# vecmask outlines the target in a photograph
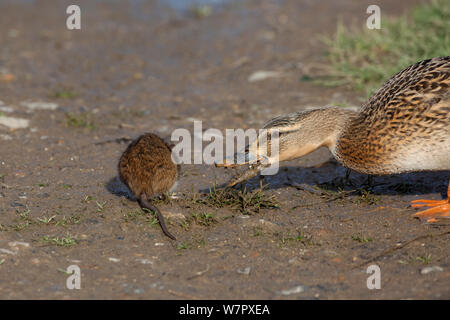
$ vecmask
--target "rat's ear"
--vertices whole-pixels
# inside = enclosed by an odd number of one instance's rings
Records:
[[[161,139],[166,143],[166,144],[169,148],[170,150],[174,149],[172,148],[177,144],[171,140],[171,135],[169,135]]]

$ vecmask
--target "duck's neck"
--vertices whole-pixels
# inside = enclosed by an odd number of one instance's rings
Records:
[[[336,158],[336,149],[337,151],[340,136],[346,131],[350,123],[359,113],[351,110],[335,107],[329,107],[314,110],[302,115],[305,117],[300,124],[295,124],[298,128],[285,136],[281,135],[280,152],[280,160],[290,160],[298,158],[308,154],[321,147],[327,147]]]
[[[359,112],[351,110],[336,107],[332,107],[327,110],[330,114],[327,118],[328,120],[326,124],[324,124],[327,128],[326,129],[327,135],[323,137],[324,141],[322,145],[328,147],[331,153],[336,157],[336,152],[339,140],[342,135],[347,129],[352,121],[357,118]]]

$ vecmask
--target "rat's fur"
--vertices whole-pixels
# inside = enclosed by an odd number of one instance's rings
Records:
[[[177,240],[166,228],[163,217],[158,208],[151,204],[150,200],[156,196],[168,192],[176,183],[178,176],[178,169],[176,164],[172,161],[171,154],[171,148],[159,137],[155,134],[151,133],[146,133],[135,140],[130,144],[122,155],[119,162],[119,176],[121,180],[130,190],[139,202],[140,206],[156,212],[163,231],[170,239]]]

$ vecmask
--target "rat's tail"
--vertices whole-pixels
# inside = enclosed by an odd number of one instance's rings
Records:
[[[161,213],[159,209],[148,201],[146,194],[142,194],[139,198],[139,202],[140,206],[149,210],[156,212],[159,222],[160,225],[165,235],[172,239],[172,240],[176,240],[176,239],[168,230],[165,224],[163,215]]]

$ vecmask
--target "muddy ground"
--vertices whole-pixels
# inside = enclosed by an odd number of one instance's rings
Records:
[[[379,4],[383,14],[400,15],[416,1],[242,1],[220,4],[203,17],[196,16],[185,6],[170,8],[162,1],[125,1],[79,1],[82,11],[82,29],[74,32],[65,29],[67,1],[0,1],[0,117],[23,128],[0,127],[0,299],[311,299],[450,299],[449,229],[446,223],[427,225],[412,217],[409,201],[420,198],[441,199],[446,191],[449,172],[409,174],[374,178],[372,187],[364,185],[366,177],[355,173],[350,176],[353,185],[342,183],[346,170],[331,160],[328,150],[320,150],[302,159],[285,163],[278,175],[265,178],[267,186],[261,199],[256,199],[259,183],[256,177],[246,184],[245,200],[253,197],[253,203],[243,209],[241,197],[230,205],[219,202],[215,204],[205,194],[214,182],[221,186],[236,172],[205,165],[185,165],[173,199],[158,202],[177,241],[172,241],[164,236],[152,217],[142,213],[116,178],[118,159],[127,144],[108,140],[136,136],[150,130],[167,138],[175,128],[193,129],[193,120],[203,120],[203,128],[257,128],[273,116],[307,108],[336,103],[359,106],[363,95],[348,88],[325,88],[314,84],[308,79],[324,72],[324,46],[319,37],[334,33],[339,18],[346,24],[364,25],[368,4]],[[66,289],[66,268],[77,264],[81,270],[81,290]],[[379,265],[381,272],[381,290],[368,290],[366,267],[371,264]],[[279,72],[279,77],[249,82],[249,76],[260,70]]]

